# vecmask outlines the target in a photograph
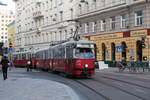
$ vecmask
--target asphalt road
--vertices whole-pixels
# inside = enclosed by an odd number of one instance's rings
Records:
[[[58,75],[48,72],[36,71],[30,72],[26,72],[25,69],[15,69],[11,71],[9,71],[9,75],[8,80],[4,81],[1,79],[2,84],[0,86],[0,97],[1,97],[5,98],[0,100],[11,100],[10,98],[8,99],[7,95],[11,95],[12,94],[7,91],[12,90],[6,87],[4,83],[11,84],[18,84],[14,87],[16,88],[12,87],[12,89],[18,89],[17,86],[22,87],[17,90],[19,95],[25,98],[29,97],[31,98],[27,100],[54,100],[51,98],[53,93],[53,98],[57,97],[57,99],[66,100],[68,99],[73,100],[150,100],[150,74],[144,74],[138,73],[134,74],[130,73],[117,73],[119,72],[109,70],[105,71],[97,71],[95,76],[89,79],[80,78],[76,78],[72,79],[64,77],[63,74]],[[8,93],[4,95],[3,90],[4,86]],[[28,91],[32,94],[25,94],[24,90]],[[39,96],[33,97],[32,92],[33,92],[37,95]],[[12,99],[15,100],[26,100],[24,99]],[[43,91],[42,93],[38,92],[35,92],[36,91]],[[55,91],[55,92],[49,91],[51,90]],[[27,87],[31,87],[30,89]],[[57,85],[52,85],[55,84]],[[41,87],[43,88],[38,88]]]

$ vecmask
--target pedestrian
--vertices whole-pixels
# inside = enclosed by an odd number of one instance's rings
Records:
[[[26,65],[27,69],[27,73],[29,71],[32,71],[32,62],[31,58],[28,62],[27,60],[27,67]]]
[[[30,63],[29,68],[31,72],[32,70],[32,60],[30,58]]]
[[[7,57],[8,56],[3,56],[2,60],[1,61],[2,66],[3,78],[5,81],[7,78],[7,70],[9,66],[9,61]]]

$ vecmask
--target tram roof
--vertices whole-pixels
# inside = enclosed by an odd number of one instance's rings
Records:
[[[22,54],[27,53],[31,53],[30,49],[29,51],[25,51],[19,52],[15,52],[12,54]]]
[[[74,41],[76,40],[71,40],[64,43],[61,45],[74,44],[94,44],[94,43],[88,40],[83,39],[85,40]]]
[[[43,50],[48,50],[50,48],[48,47],[44,47],[46,48],[41,48],[35,51],[36,52],[45,51]]]

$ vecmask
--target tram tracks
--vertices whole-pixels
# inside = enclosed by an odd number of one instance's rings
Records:
[[[100,76],[106,79],[108,79],[120,82],[132,85],[137,86],[142,88],[149,89],[150,91],[150,87],[145,86],[135,83],[127,81],[126,81],[119,79],[109,77],[105,76]]]
[[[87,88],[93,92],[100,96],[106,100],[112,100],[110,98],[99,92],[89,86],[78,80],[75,80],[75,82],[76,82],[83,86]]]
[[[128,91],[129,90],[126,90],[120,87],[113,85],[110,83],[98,80],[93,79],[93,81],[100,83],[102,83],[108,86],[116,89],[128,94],[132,96],[134,96],[142,100],[147,100],[147,99],[143,97]]]
[[[139,96],[136,92],[135,94],[134,92],[122,87],[112,84],[104,80],[98,79],[100,80],[96,79],[92,79],[89,81],[93,81],[93,83],[102,84],[106,86],[106,87],[110,87],[114,89],[115,90],[122,92],[134,97],[139,99],[140,100],[148,100],[148,98],[144,96],[140,95]],[[102,91],[99,91],[95,88],[94,88],[89,85],[88,84],[88,79],[86,82],[82,80],[75,80],[76,82],[89,89],[98,95],[102,97],[106,100],[113,100],[113,98],[112,98],[106,94],[101,92]],[[117,79],[115,79],[108,77],[104,76],[100,76],[100,78],[103,78],[109,80],[107,79],[122,83],[138,87],[146,89],[150,91],[150,88],[145,87],[147,86],[142,86],[138,84],[134,83],[132,83],[125,81]]]

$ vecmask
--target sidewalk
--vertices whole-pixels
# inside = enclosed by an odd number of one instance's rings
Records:
[[[150,76],[150,70],[149,72],[146,68],[144,72],[143,73],[143,69],[139,69],[139,70],[132,72],[134,71],[129,71],[129,69],[128,68],[124,68],[126,69],[121,72],[119,72],[119,68],[115,67],[107,67],[109,68],[100,69],[102,70],[96,69],[97,72],[102,72],[115,73],[121,73],[134,74],[149,74]]]
[[[35,78],[32,77],[32,78],[27,74],[25,69],[18,69],[12,68],[11,71],[8,72],[8,79],[4,81],[2,77],[2,73],[0,71],[0,100],[79,100],[79,98],[75,92],[69,87],[63,84],[53,81],[40,78],[37,78],[41,76],[40,75]],[[34,74],[34,71],[33,72]]]
[[[103,70],[96,69],[96,73],[99,74],[104,73],[105,74],[109,73],[107,74],[113,74],[111,75],[115,74],[114,75],[126,76],[130,76],[139,78],[146,79],[150,80],[150,72],[146,71],[144,73],[142,69],[141,68],[139,72],[131,72],[127,69],[126,68],[123,72],[119,72],[119,69],[114,67],[108,67],[110,68],[101,69]]]

